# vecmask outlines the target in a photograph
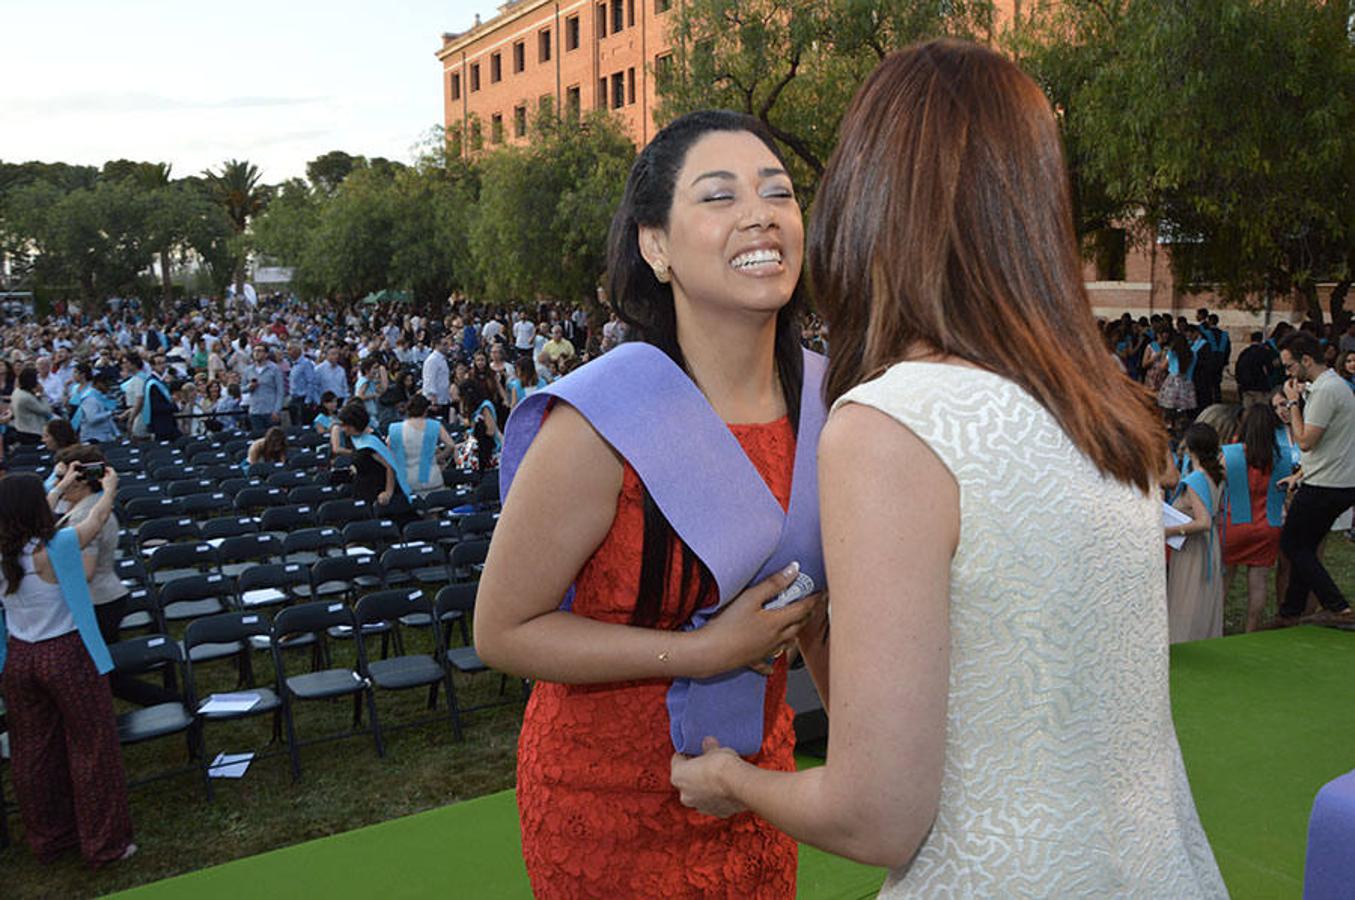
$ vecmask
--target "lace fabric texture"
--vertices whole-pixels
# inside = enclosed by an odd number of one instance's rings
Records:
[[[933,830],[910,866],[890,873],[881,897],[1223,897],[1227,893],[1196,812],[1172,722],[1168,688],[1167,616],[1159,501],[1100,474],[1043,407],[1015,383],[991,373],[952,365],[906,362],[849,392],[837,402],[869,405],[899,421],[930,447],[960,485],[961,535],[951,571],[951,648],[945,760],[939,813]]]
[[[695,897],[786,898],[795,896],[796,843],[749,812],[719,821],[683,807],[668,779],[672,749],[666,705],[667,679],[577,686],[538,682],[528,703],[518,747],[517,793],[525,864],[537,897]],[[613,527],[577,577],[573,613],[608,622],[627,623],[634,608],[643,543],[642,491],[639,476],[626,464]],[[789,501],[796,440],[788,419],[770,423],[729,427],[784,509]],[[762,750],[752,761],[767,769],[793,771],[793,713],[784,701],[787,673],[783,659],[768,680]],[[679,595],[682,565],[675,549],[659,628],[677,629],[695,609],[698,597]]]

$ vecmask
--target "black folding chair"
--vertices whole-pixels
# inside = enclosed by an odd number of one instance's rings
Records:
[[[147,570],[153,586],[160,585],[180,577],[217,570],[217,558],[214,548],[207,542],[196,542],[166,544],[153,550],[148,561]]]
[[[392,519],[366,519],[350,522],[342,527],[343,540],[350,553],[356,551],[366,551],[379,554],[392,544],[400,542],[401,536],[398,527]]]
[[[283,553],[283,542],[276,535],[264,532],[230,537],[223,541],[217,551],[222,572],[233,577],[254,565],[259,564],[280,561]]]
[[[186,767],[167,770],[131,783],[137,785],[194,770],[200,773],[206,789],[207,768],[200,749],[200,732],[195,715],[182,695],[173,701],[133,709],[117,716],[117,730],[120,744],[129,745],[178,734],[185,734],[189,762]],[[134,675],[156,670],[163,672],[167,668],[174,672],[175,683],[187,683],[178,681],[183,663],[183,656],[179,644],[163,633],[140,636],[113,644],[108,647],[116,673]]]
[[[270,637],[271,628],[267,617],[260,612],[231,612],[192,621],[186,630],[184,641],[189,704],[198,716],[203,726],[213,722],[230,721],[273,713],[273,741],[279,738],[284,708],[280,695],[282,691],[282,672],[274,665],[274,688],[251,686],[248,691],[238,692],[254,694],[259,700],[248,709],[241,711],[204,712],[196,690],[194,652],[198,646],[228,644],[247,645],[253,637]],[[294,771],[300,766],[295,747],[289,744],[288,748]],[[212,757],[206,747],[205,732],[201,745],[204,760],[209,767]],[[209,778],[207,785],[209,801],[213,796],[212,785]]]
[[[381,564],[387,585],[393,587],[413,583],[425,588],[443,584],[450,581],[445,552],[437,544],[422,543],[415,545],[388,549],[381,556]]]
[[[402,622],[411,617],[420,617],[433,623],[433,654],[407,654],[371,661],[365,652],[359,653],[359,659],[365,663],[364,673],[374,687],[384,690],[404,690],[424,686],[429,686],[428,707],[434,709],[439,685],[445,687],[448,713],[456,740],[462,740],[460,716],[450,668],[439,661],[438,656],[443,644],[440,629],[433,615],[433,605],[418,589],[395,589],[374,592],[363,597],[358,601],[355,614],[360,631],[357,643],[365,646],[366,625],[385,624],[398,634]],[[421,720],[403,725],[422,724],[428,720]]]
[[[453,580],[460,581],[478,580],[484,562],[486,558],[490,542],[486,539],[466,539],[454,546],[450,554],[449,563]]]
[[[261,513],[260,524],[261,530],[285,537],[287,533],[303,528],[307,528],[315,525],[315,509],[311,504],[294,503],[287,505],[267,508]]]
[[[199,525],[191,518],[186,516],[168,516],[144,521],[135,531],[137,549],[143,554],[147,554],[154,548],[170,543],[201,540]]]
[[[277,613],[272,630],[274,661],[281,680],[289,747],[293,748],[293,780],[300,780],[301,773],[293,705],[295,701],[322,700],[351,695],[354,702],[353,722],[350,731],[313,739],[309,743],[348,737],[358,733],[361,720],[363,696],[367,700],[370,728],[379,758],[384,756],[384,746],[371,684],[365,674],[366,662],[362,640],[356,642],[357,664],[354,668],[332,667],[291,676],[287,676],[282,653],[290,640],[307,634],[321,641],[326,633],[336,628],[354,629],[356,622],[352,609],[339,602],[317,601],[286,608]]]
[[[236,509],[242,512],[256,512],[268,507],[286,505],[288,501],[286,489],[277,487],[259,486],[246,488],[235,494],[234,503]]]
[[[287,562],[257,565],[242,571],[237,580],[237,604],[242,609],[250,609],[265,606],[287,605],[297,599],[310,597],[311,571],[308,565],[298,562]]]
[[[320,504],[317,514],[317,520],[319,524],[340,527],[348,523],[371,518],[373,514],[372,504],[364,500],[342,499],[326,501]]]
[[[208,542],[222,542],[227,538],[258,533],[260,524],[252,517],[246,516],[224,515],[202,521],[200,527],[201,537]]]
[[[190,494],[181,498],[182,509],[185,514],[193,516],[206,517],[215,515],[225,510],[230,510],[232,506],[232,495],[222,491],[211,491]]]
[[[301,528],[288,534],[283,539],[283,549],[285,557],[288,561],[311,563],[332,554],[342,554],[343,550],[342,534],[337,528],[330,526]]]
[[[459,617],[465,635],[465,623],[473,614],[478,583],[459,583],[446,586],[439,591],[435,599],[434,613],[439,622],[444,624],[454,617]],[[444,631],[444,657],[448,665],[454,670],[468,676],[491,671],[482,661],[472,645],[468,641],[464,647],[449,647],[450,632]],[[507,701],[501,700],[496,703],[481,704],[460,709],[464,713],[496,705]],[[501,673],[499,695],[503,696],[508,675]],[[521,682],[524,700],[529,692],[529,682],[523,678]]]

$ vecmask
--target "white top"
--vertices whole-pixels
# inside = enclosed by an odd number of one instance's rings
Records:
[[[406,463],[406,478],[413,492],[420,495],[444,487],[442,473],[435,458],[430,468],[428,481],[422,483],[418,478],[425,428],[440,428],[440,424],[433,420],[421,417],[404,419],[401,433]]]
[[[927,444],[957,480],[960,493],[960,540],[951,568],[949,688],[944,767],[938,818],[912,864],[889,874],[881,897],[1224,897],[1227,893],[1195,810],[1172,721],[1168,688],[1168,644],[1160,500],[1101,475],[1042,406],[1015,383],[986,371],[935,363],[900,363],[838,400],[869,405],[899,421]]]
[[[0,590],[0,603],[3,607],[8,635],[31,644],[59,637],[76,630],[75,623],[58,584],[46,582],[35,573],[32,556],[38,542],[33,541],[25,549],[19,560],[24,574],[15,593],[8,593],[8,583]],[[0,584],[7,580],[0,574]]]
[[[423,361],[421,391],[427,397],[436,405],[447,405],[450,401],[450,379],[448,363],[444,355],[439,351],[434,351]]]

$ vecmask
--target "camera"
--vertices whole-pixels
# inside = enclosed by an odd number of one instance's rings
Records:
[[[80,465],[80,479],[91,486],[96,488],[100,486],[105,473],[105,464],[101,463],[85,463]]]

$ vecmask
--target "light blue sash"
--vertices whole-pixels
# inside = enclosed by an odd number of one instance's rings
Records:
[[[789,509],[784,511],[732,432],[688,376],[661,349],[634,341],[610,351],[520,402],[509,418],[500,473],[501,495],[508,497],[514,476],[553,400],[569,402],[634,469],[675,532],[709,568],[719,589],[718,602],[695,613],[683,629],[699,628],[749,585],[797,560],[819,589],[825,585],[818,517],[817,443],[826,414],[821,395],[825,358],[806,351]],[[671,742],[680,753],[700,754],[702,739],[710,734],[745,757],[757,753],[763,742],[765,677],[746,668],[705,679],[674,679],[667,696]],[[568,609],[574,593],[571,587],[561,607]]]
[[[85,399],[94,398],[109,412],[113,412],[117,406],[117,402],[105,395],[96,388],[90,386],[81,392],[74,415],[71,420],[72,427],[78,431],[83,420],[83,403]]]
[[[1191,489],[1203,502],[1211,517],[1210,527],[1206,533],[1209,560],[1211,560],[1215,541],[1215,533],[1219,524],[1216,520],[1220,508],[1216,497],[1212,490],[1208,476],[1203,470],[1196,470],[1182,479],[1182,487]],[[1207,559],[1205,569],[1207,583],[1212,582],[1213,566],[1208,564]]]
[[[100,633],[85,575],[78,537],[74,528],[63,528],[57,532],[46,546],[48,557],[56,576],[62,594],[82,639],[100,675],[106,674],[114,668],[111,657]],[[7,636],[4,626],[4,617],[0,612],[0,671],[3,671],[6,654]]]
[[[418,483],[427,484],[430,478],[439,437],[440,426],[436,423],[425,419],[424,433],[421,444],[417,476]],[[409,497],[413,492],[407,481],[407,463],[403,433],[403,422],[392,423],[388,430],[389,445],[395,460],[397,477],[402,480],[402,488]]]
[[[482,411],[488,408],[491,418],[495,421],[497,433],[494,435],[496,450],[502,450],[503,445],[502,434],[502,429],[498,429],[497,412],[492,402],[488,400],[484,400],[477,408],[471,418],[471,428],[479,417]]]
[[[148,428],[151,424],[152,418],[150,393],[153,388],[158,389],[166,401],[172,405],[173,401],[168,388],[160,379],[153,374],[149,374],[145,376],[145,391],[143,397],[141,416],[142,423]]]
[[[383,460],[393,471],[398,485],[408,499],[412,496],[408,485],[408,481],[403,466],[398,464],[389,447],[377,436],[369,432],[354,437],[352,441],[356,449],[370,449]]]
[[[87,385],[82,388],[78,388],[73,391],[67,404],[72,410],[70,420],[72,427],[78,431],[83,415],[81,408],[84,399],[93,389],[92,385]]]

